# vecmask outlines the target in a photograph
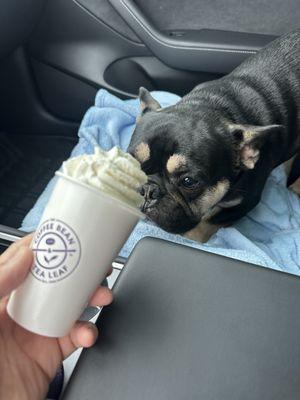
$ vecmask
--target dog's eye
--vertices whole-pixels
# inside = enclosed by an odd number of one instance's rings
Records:
[[[190,177],[186,177],[181,180],[181,183],[185,188],[192,189],[197,185],[197,181]]]

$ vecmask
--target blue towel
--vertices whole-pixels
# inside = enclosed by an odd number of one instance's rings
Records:
[[[203,245],[180,236],[167,233],[150,222],[140,221],[122,249],[120,255],[127,257],[135,245],[142,237],[149,236],[157,237],[226,256],[278,270],[300,275],[300,204],[299,197],[285,188],[286,178],[283,167],[279,166],[268,179],[259,205],[246,216],[237,222],[231,227],[221,229],[211,238],[209,242]],[[139,100],[121,100],[104,90],[100,90],[96,96],[95,105],[88,110],[81,124],[79,131],[79,141],[70,156],[76,156],[83,153],[92,153],[94,146],[100,145],[105,151],[116,145],[125,150],[127,149],[136,119],[139,113]],[[28,232],[33,231],[37,226],[57,178],[53,177],[33,208],[24,219],[21,229]],[[176,103],[180,98],[175,95],[164,92],[153,92],[152,95],[160,102],[163,107]]]

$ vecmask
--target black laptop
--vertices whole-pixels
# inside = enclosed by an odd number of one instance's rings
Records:
[[[83,352],[63,398],[70,400],[98,399],[105,400],[300,400],[300,278],[183,246],[148,237],[139,242],[128,261],[115,286],[115,302],[105,309],[97,323],[100,330],[99,340],[94,347]]]

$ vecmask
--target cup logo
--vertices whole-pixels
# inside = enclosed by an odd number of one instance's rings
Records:
[[[46,283],[50,283],[59,281],[70,275],[76,268],[79,262],[81,254],[81,247],[78,237],[72,228],[62,221],[55,219],[49,219],[44,222],[39,227],[33,239],[32,245],[32,249],[34,253],[34,262],[31,271],[35,278]]]

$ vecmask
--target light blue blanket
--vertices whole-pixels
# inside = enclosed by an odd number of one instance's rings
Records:
[[[210,240],[207,244],[202,245],[179,236],[167,233],[150,223],[141,221],[137,226],[122,249],[120,255],[127,257],[136,243],[144,236],[154,236],[219,254],[271,268],[300,275],[300,202],[297,196],[285,188],[286,178],[282,165],[272,172],[266,184],[260,204],[246,216],[229,228],[220,229]],[[79,132],[79,141],[73,151],[72,156],[93,152],[94,146],[99,145],[106,150],[116,145],[125,150],[128,146],[135,122],[139,112],[139,105],[138,100],[121,100],[104,90],[100,90],[96,96],[95,105],[88,110],[81,124]],[[21,229],[32,232],[37,226],[57,178],[53,178],[32,209],[24,219]],[[173,104],[179,100],[178,96],[163,92],[152,92],[153,96],[160,102],[163,107]]]

